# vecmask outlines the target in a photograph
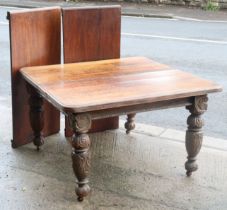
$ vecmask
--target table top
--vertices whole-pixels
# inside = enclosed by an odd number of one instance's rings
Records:
[[[211,81],[202,79],[189,73],[174,69],[165,65],[156,62],[144,57],[131,57],[126,58],[77,63],[30,67],[21,68],[21,72],[26,81],[39,90],[42,96],[62,111],[79,113],[104,109],[108,109],[145,103],[157,102],[158,101],[175,99],[207,94],[213,92],[221,91],[221,87]]]

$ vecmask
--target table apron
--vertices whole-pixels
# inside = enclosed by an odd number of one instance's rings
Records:
[[[122,107],[113,108],[109,109],[101,110],[86,112],[85,113],[90,115],[92,119],[100,119],[104,118],[117,116],[130,114],[131,113],[137,113],[150,111],[155,110],[159,110],[163,109],[180,107],[185,106],[191,105],[193,103],[194,97],[186,97],[188,98],[175,99],[150,103],[134,105]]]

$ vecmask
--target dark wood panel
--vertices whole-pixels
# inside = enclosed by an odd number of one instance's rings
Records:
[[[144,67],[142,58],[133,57],[124,59],[125,58],[118,59],[118,65],[116,65],[116,59],[108,60],[108,64],[102,61],[83,63],[77,63],[54,66],[32,67],[22,68],[22,73],[28,82],[37,88],[46,97],[61,110],[65,112],[70,112],[77,113],[122,107],[155,102],[160,101],[166,101],[174,99],[203,95],[221,90],[220,86],[208,80],[202,79],[189,73],[178,70],[171,69],[163,70],[153,70],[154,66],[152,61],[150,61],[150,68],[148,63]],[[93,69],[96,69],[96,74],[91,77],[89,72],[93,72]],[[130,73],[125,69],[128,63],[128,69],[135,69]],[[44,75],[48,75],[49,81],[43,79]],[[123,66],[125,74],[122,74],[121,67]],[[106,67],[106,71],[102,70]],[[100,69],[100,75],[98,69]],[[110,64],[115,63],[115,65]]]
[[[75,8],[63,9],[63,23],[64,55],[64,62],[67,63],[89,61],[93,61],[107,59],[120,58],[120,42],[121,20],[121,10],[120,6],[110,6],[108,7]],[[109,129],[114,129],[118,128],[118,124],[119,118],[115,117],[110,119],[103,119],[93,122],[90,132],[94,132],[103,131]],[[67,124],[68,120],[66,120],[65,136],[71,136],[72,132]]]
[[[61,11],[59,7],[52,8],[34,9],[8,12],[8,16],[10,27],[11,63],[12,96],[13,138],[12,145],[14,148],[32,141],[32,131],[29,120],[29,116],[28,95],[24,79],[20,76],[19,70],[21,67],[42,65],[55,64],[60,64],[60,57],[61,21]],[[45,136],[58,132],[60,127],[60,114],[58,110],[45,100],[44,104],[45,112],[44,114],[45,126],[43,131]]]
[[[87,61],[93,61],[97,60],[119,58],[120,56],[120,28],[121,26],[120,19],[121,12],[120,7],[116,6],[106,7],[84,8],[75,8],[63,9],[64,50],[64,62],[67,63]]]

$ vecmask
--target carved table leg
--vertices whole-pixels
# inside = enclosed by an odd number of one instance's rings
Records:
[[[134,119],[135,121],[135,115],[137,114],[134,113],[132,114],[128,114],[127,116],[127,120],[125,124],[126,134],[129,134],[131,130],[133,130],[135,128],[135,124]]]
[[[76,193],[78,197],[78,201],[83,201],[83,198],[89,194],[90,190],[89,184],[88,186],[89,181],[87,177],[89,172],[90,164],[90,153],[89,149],[90,145],[90,141],[89,137],[87,133],[91,126],[91,119],[89,115],[85,114],[75,115],[74,114],[69,117],[70,123],[71,126],[74,132],[74,134],[72,138],[72,156],[73,168],[75,175],[76,176],[78,180],[77,185],[78,183],[78,187],[76,189]]]
[[[37,90],[28,84],[27,85],[27,89],[30,95],[29,100],[30,110],[29,114],[31,127],[32,127],[34,135],[33,141],[34,145],[38,148],[36,149],[39,150],[39,148],[44,142],[44,138],[42,132],[41,132],[44,126],[44,121],[43,116],[44,112],[42,107],[43,103],[43,99],[41,95],[39,94]]]
[[[207,96],[198,96],[194,98],[194,101],[192,105],[185,107],[190,111],[191,115],[190,115],[187,120],[188,128],[186,132],[186,148],[188,155],[187,159],[188,159],[185,164],[185,167],[187,176],[191,176],[192,172],[197,170],[198,166],[196,162],[197,156],[201,148],[202,144],[203,136],[202,127],[204,124],[204,122],[201,116],[207,109],[207,103],[208,99]]]

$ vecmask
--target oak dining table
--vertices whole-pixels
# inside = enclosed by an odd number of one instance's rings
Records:
[[[187,120],[188,127],[186,133],[186,149],[188,154],[185,166],[187,176],[191,176],[192,172],[197,170],[198,166],[196,162],[196,158],[201,148],[203,136],[202,127],[204,122],[201,116],[207,110],[208,94],[222,90],[220,86],[211,81],[203,79],[189,73],[175,69],[163,64],[154,61],[145,57],[130,57],[125,58],[95,61],[53,65],[24,67],[20,70],[21,76],[27,81],[27,89],[30,95],[29,101],[30,111],[30,121],[34,136],[33,142],[38,148],[43,144],[44,140],[42,133],[44,123],[43,114],[43,98],[48,101],[64,114],[68,117],[69,123],[74,133],[72,140],[72,156],[73,168],[77,181],[76,193],[80,202],[89,194],[90,190],[88,177],[90,165],[90,141],[88,132],[91,127],[93,120],[123,115],[127,115],[127,120],[125,126],[127,134],[135,128],[134,118],[137,113],[160,109],[164,109],[184,106],[189,110],[190,114]]]

